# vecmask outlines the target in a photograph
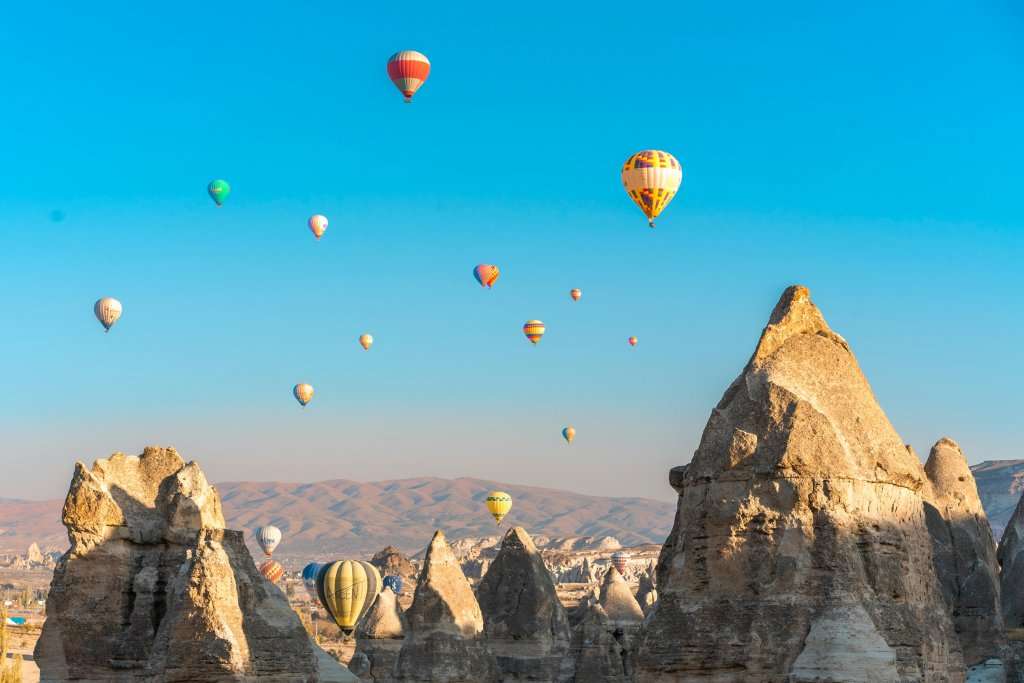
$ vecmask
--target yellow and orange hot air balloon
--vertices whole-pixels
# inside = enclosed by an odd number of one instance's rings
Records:
[[[276,584],[283,576],[285,571],[282,565],[276,561],[271,559],[266,561],[259,566],[260,573],[269,581]]]
[[[491,288],[500,275],[500,271],[497,266],[489,264],[479,264],[474,269],[473,273],[475,278],[482,287]]]
[[[674,197],[682,183],[682,168],[679,162],[669,153],[657,150],[645,150],[635,154],[628,159],[623,166],[621,174],[623,184],[628,194],[648,218],[650,227],[654,228],[654,221]]]
[[[628,338],[628,342],[631,347],[635,347],[638,343],[638,338],[635,336],[631,336]]]
[[[359,343],[365,350],[369,350],[373,343],[373,336],[369,334],[364,334],[359,337]]]
[[[546,329],[544,323],[538,320],[528,320],[523,326],[523,331],[528,340],[535,345],[539,342],[545,333]]]
[[[502,491],[493,491],[488,494],[485,501],[488,510],[495,520],[498,525],[502,520],[510,510],[512,505],[512,499],[510,495]]]
[[[296,399],[302,406],[306,406],[311,400],[314,394],[314,389],[311,384],[301,383],[294,386],[293,390],[293,394]]]
[[[574,301],[578,301],[582,295],[582,290],[578,288],[573,288],[570,292],[570,296]]]
[[[410,103],[413,96],[426,80],[429,74],[431,65],[427,57],[420,52],[408,50],[397,52],[389,58],[387,65],[388,76],[405,97],[405,102]]]
[[[308,226],[318,241],[323,236],[328,226],[328,220],[326,216],[319,214],[311,216],[308,220]]]

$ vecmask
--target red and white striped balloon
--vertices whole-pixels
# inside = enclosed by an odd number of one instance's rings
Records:
[[[418,51],[400,51],[390,57],[387,64],[387,70],[389,77],[395,85],[404,95],[406,104],[411,102],[413,96],[426,80],[430,71],[430,63],[427,57]]]

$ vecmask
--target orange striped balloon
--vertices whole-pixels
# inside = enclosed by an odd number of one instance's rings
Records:
[[[259,566],[260,573],[269,581],[276,584],[284,575],[285,571],[282,565],[278,562],[274,560],[268,560]]]
[[[418,51],[400,51],[390,57],[387,64],[387,70],[389,77],[397,88],[401,91],[405,98],[405,103],[410,103],[413,96],[426,80],[430,71],[430,63],[427,57]]]
[[[574,301],[578,301],[581,297],[582,293],[581,289],[577,288],[573,288],[570,292],[570,296]]]
[[[537,344],[541,339],[545,333],[546,329],[544,323],[538,320],[528,320],[523,326],[523,331],[529,341],[534,344]]]

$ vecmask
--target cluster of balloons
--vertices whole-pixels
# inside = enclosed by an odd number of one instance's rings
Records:
[[[390,575],[381,578],[378,569],[370,563],[360,560],[340,560],[325,564],[313,562],[306,565],[301,573],[303,583],[312,600],[320,603],[346,636],[350,635],[382,589],[391,589],[397,596],[401,591],[404,582],[400,576]]]
[[[282,565],[271,557],[273,552],[279,544],[282,538],[282,531],[274,525],[261,526],[256,530],[255,537],[260,547],[268,559],[259,565],[259,571],[265,578],[273,583],[277,583],[284,575],[285,571]]]

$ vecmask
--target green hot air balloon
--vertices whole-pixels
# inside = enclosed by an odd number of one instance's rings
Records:
[[[231,188],[228,182],[222,179],[217,179],[210,182],[208,186],[208,193],[218,207],[222,206],[224,201],[227,199],[231,192]]]

